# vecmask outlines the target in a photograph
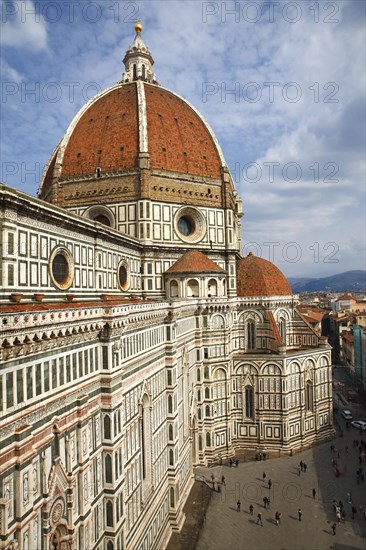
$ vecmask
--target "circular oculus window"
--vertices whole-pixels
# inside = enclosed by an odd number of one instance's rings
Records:
[[[183,207],[177,211],[175,215],[174,222],[175,231],[183,242],[194,243],[199,242],[204,237],[206,229],[206,223],[205,218],[200,211],[192,207]]]
[[[90,220],[98,222],[108,227],[115,228],[115,221],[114,216],[110,209],[106,207],[101,205],[96,205],[98,206],[93,206],[89,208],[85,211],[83,215]]]
[[[130,279],[130,277],[127,262],[123,261],[119,263],[117,270],[117,278],[118,284],[121,290],[126,291],[129,289]]]
[[[56,247],[51,253],[49,260],[49,271],[52,282],[57,289],[64,290],[68,289],[72,284],[74,277],[74,261],[70,251],[66,248],[60,247]]]

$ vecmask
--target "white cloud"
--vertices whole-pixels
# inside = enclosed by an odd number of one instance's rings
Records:
[[[3,84],[6,82],[12,82],[18,84],[22,81],[23,77],[17,70],[9,65],[5,60],[6,59],[0,59],[0,71],[2,76],[2,80]]]
[[[36,13],[36,7],[33,0],[9,0],[2,5],[3,24],[1,36],[2,47],[8,47],[15,48],[19,50],[26,48],[36,51],[47,49],[47,31],[45,19],[41,14]]]

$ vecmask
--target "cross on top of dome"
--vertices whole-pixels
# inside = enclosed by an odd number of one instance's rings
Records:
[[[152,72],[152,68],[154,61],[150,52],[150,51],[144,42],[141,35],[142,29],[141,21],[137,20],[134,28],[136,33],[134,41],[127,51],[123,60],[125,67],[125,71],[122,76],[122,83],[140,80],[154,84],[158,84],[155,74]]]

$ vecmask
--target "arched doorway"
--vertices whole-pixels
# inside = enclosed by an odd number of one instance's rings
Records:
[[[69,543],[67,539],[67,531],[65,527],[61,525],[58,525],[51,535],[50,540],[50,550],[69,550]]]

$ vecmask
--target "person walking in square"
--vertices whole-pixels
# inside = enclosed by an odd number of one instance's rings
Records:
[[[263,471],[262,478],[264,482],[266,478],[266,473],[264,472]]]
[[[260,512],[257,515],[257,526],[260,523],[261,526],[263,526],[262,520],[262,516]]]
[[[272,482],[270,478],[268,481],[268,488],[270,491],[272,484]]]
[[[332,531],[334,537],[336,534],[336,524],[335,522],[332,526]]]
[[[253,516],[253,514],[254,508],[252,504],[251,504],[249,508],[250,515]]]
[[[314,501],[316,496],[316,491],[314,487],[312,490],[312,494]]]
[[[241,501],[239,499],[237,502],[237,512],[240,512],[241,505]]]
[[[222,485],[225,485],[226,486],[225,480],[225,476],[223,474],[221,480]]]
[[[279,513],[280,512],[276,511],[275,516],[275,521],[277,526],[279,526]]]
[[[300,508],[298,510],[298,520],[301,521],[302,521],[302,512]]]

